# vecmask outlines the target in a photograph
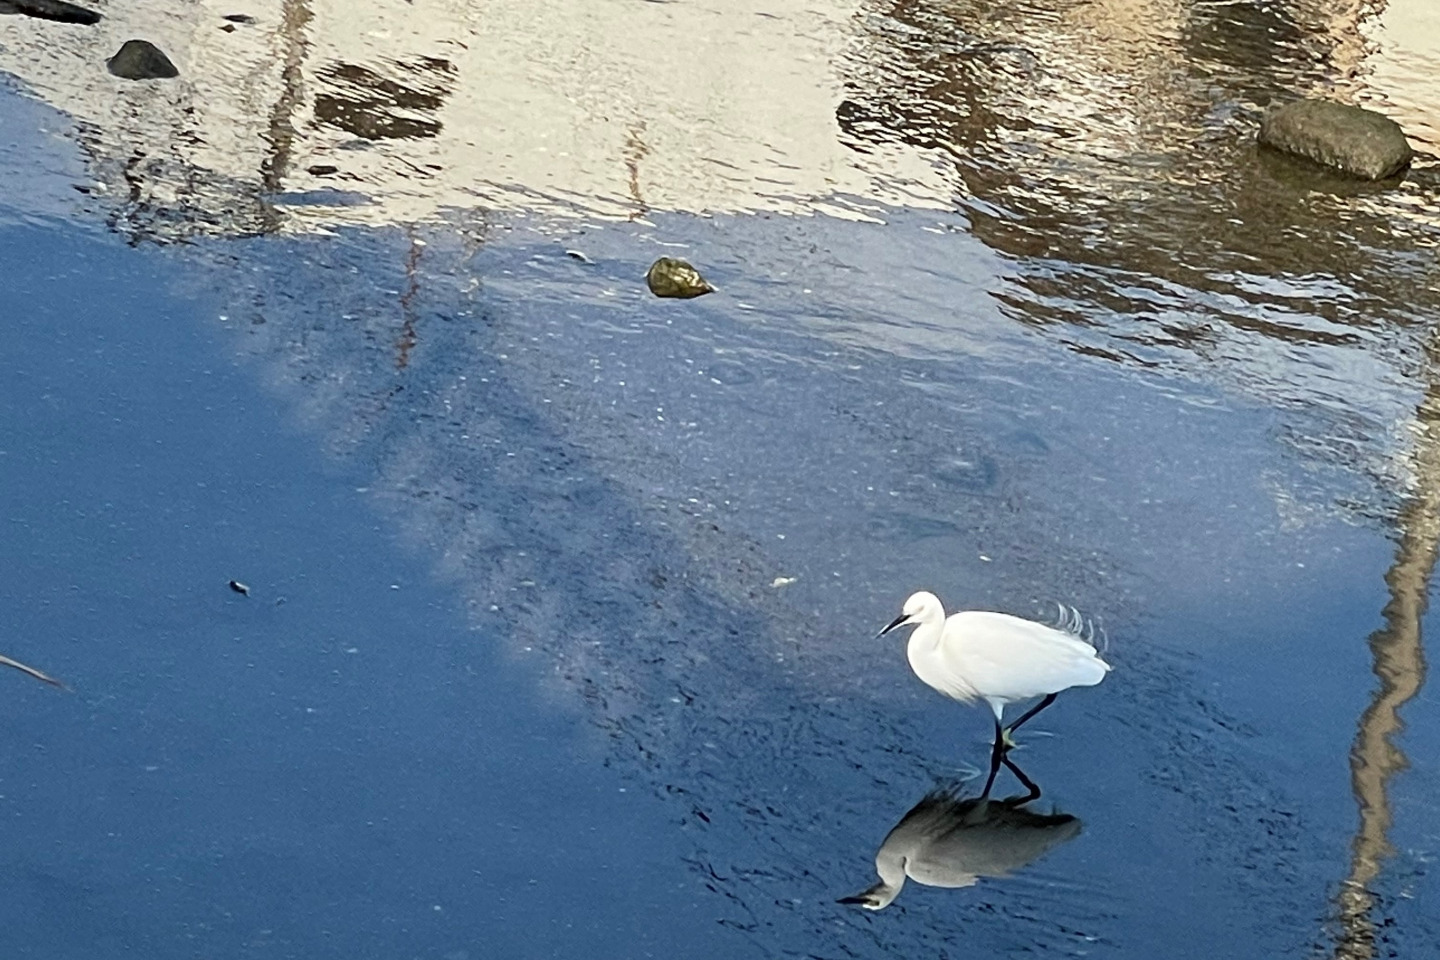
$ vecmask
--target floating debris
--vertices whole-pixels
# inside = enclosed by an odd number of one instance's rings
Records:
[[[235,580],[230,580],[228,583],[229,588],[233,591],[248,597],[250,594],[250,587],[242,582]]]
[[[662,257],[653,263],[646,275],[647,286],[656,297],[689,299],[713,292],[715,288],[709,284],[693,266],[684,260],[666,257]]]
[[[153,44],[144,40],[133,39],[125,42],[117,53],[106,62],[110,73],[118,77],[131,80],[166,79],[178,76],[179,71],[165,54]]]
[[[25,673],[43,682],[63,689],[67,689],[64,683],[34,668],[5,656],[0,655],[0,665],[7,666]]]
[[[595,262],[583,252],[576,249],[565,249],[566,255],[582,263],[589,264]]]
[[[794,577],[790,577],[778,576],[772,582],[772,588],[780,588],[795,583],[798,578]]]

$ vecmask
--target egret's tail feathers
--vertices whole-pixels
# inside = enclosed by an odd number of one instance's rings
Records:
[[[1108,634],[1098,619],[1084,615],[1075,607],[1057,602],[1057,612],[1054,626],[1059,629],[1087,643],[1102,653],[1108,651],[1109,643]]]

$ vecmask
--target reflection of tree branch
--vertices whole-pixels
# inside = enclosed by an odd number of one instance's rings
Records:
[[[640,164],[651,152],[644,139],[646,124],[642,119],[628,127],[626,131],[625,142],[622,152],[627,171],[630,197],[637,207],[630,216],[631,221],[645,216],[649,208],[641,193],[640,178]]]
[[[1386,577],[1391,596],[1383,612],[1385,624],[1368,639],[1379,687],[1360,719],[1351,754],[1352,785],[1361,818],[1353,844],[1350,873],[1336,897],[1340,928],[1335,956],[1344,960],[1368,960],[1376,955],[1373,884],[1384,861],[1394,853],[1386,836],[1392,821],[1387,792],[1389,777],[1409,765],[1403,751],[1389,739],[1404,727],[1397,713],[1422,687],[1426,670],[1420,625],[1427,606],[1429,584],[1440,543],[1440,397],[1440,386],[1432,386],[1417,414],[1418,433],[1414,461],[1417,490],[1396,518],[1401,537],[1394,561]]]
[[[401,334],[397,342],[396,369],[405,370],[409,363],[410,353],[418,341],[416,329],[416,313],[414,303],[419,291],[419,265],[424,245],[416,241],[412,226],[409,231],[411,235],[411,245],[405,259],[406,281],[406,288],[400,297],[402,320]]]
[[[291,161],[291,155],[296,135],[293,118],[302,96],[303,84],[303,67],[308,47],[305,37],[305,29],[314,17],[306,0],[285,0],[279,38],[284,48],[281,76],[281,91],[271,110],[265,137],[272,151],[261,164],[262,189],[268,194],[280,190]],[[266,204],[267,210],[277,222],[266,226],[270,228],[278,226],[278,215]]]

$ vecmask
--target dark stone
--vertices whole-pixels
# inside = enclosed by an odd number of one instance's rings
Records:
[[[316,176],[329,176],[338,173],[339,169],[337,166],[325,164],[318,164],[307,167],[307,173]]]
[[[132,39],[125,42],[117,53],[107,61],[108,70],[113,75],[127,79],[136,80],[172,78],[178,76],[178,70],[165,54],[148,41]]]
[[[77,5],[59,0],[0,0],[0,14],[20,14],[60,22],[87,25],[93,25],[101,19],[101,14]]]
[[[254,24],[257,22],[255,17],[245,14],[232,14],[223,16],[223,19],[234,23],[247,24]]]
[[[1287,153],[1297,155],[1352,176],[1370,180],[1383,179],[1397,174],[1411,162],[1413,152],[1398,124],[1379,113],[1354,106],[1321,100],[1300,100],[1268,111],[1263,119],[1258,137],[1259,144]]]

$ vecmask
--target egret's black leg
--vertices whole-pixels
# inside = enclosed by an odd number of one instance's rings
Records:
[[[997,718],[995,725],[995,740],[993,745],[989,771],[985,786],[980,797],[988,797],[1007,749],[1004,744],[1003,730]]]
[[[1018,719],[1003,731],[1007,734],[1012,733],[1023,724],[1054,702],[1056,698],[1056,694],[1052,693],[1046,695],[1040,702],[1025,713]]]
[[[1038,785],[1028,778],[1026,774],[1006,754],[1001,756],[1001,761],[1016,777],[1027,790],[1027,796],[1007,798],[1004,803],[1010,806],[1020,806],[1035,800],[1041,796],[1042,792]]]

